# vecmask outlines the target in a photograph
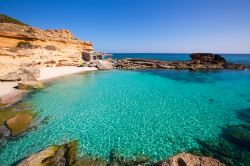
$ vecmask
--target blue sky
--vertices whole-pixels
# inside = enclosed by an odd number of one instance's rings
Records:
[[[54,28],[61,29],[70,29],[79,39],[93,41],[96,51],[115,52],[174,52],[178,53],[201,52],[228,53],[250,53],[250,0],[52,0],[0,0],[0,12],[16,18],[30,25],[45,29],[50,29]]]

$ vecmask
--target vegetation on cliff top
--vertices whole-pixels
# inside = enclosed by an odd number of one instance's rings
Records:
[[[26,25],[26,26],[28,25],[20,21],[6,15],[2,14],[0,14],[0,23],[11,23],[21,25]]]

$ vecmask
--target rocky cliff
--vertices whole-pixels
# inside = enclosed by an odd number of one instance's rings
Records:
[[[93,51],[93,46],[91,42],[83,41],[76,39],[70,31],[66,30],[43,30],[36,28],[24,25],[20,25],[11,23],[0,23],[0,76],[16,70],[19,68],[32,67],[38,67],[63,66],[78,65],[82,63],[82,53],[84,52]]]

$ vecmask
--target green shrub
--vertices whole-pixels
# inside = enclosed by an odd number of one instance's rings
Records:
[[[45,47],[45,49],[50,50],[57,50],[57,48],[56,47],[52,45],[49,45]]]
[[[29,42],[25,42],[21,41],[19,42],[18,42],[16,47],[20,48],[31,49],[35,47]]]
[[[11,17],[4,15],[5,14],[0,14],[0,23],[11,23],[21,25],[26,25],[26,26],[28,25]]]
[[[79,67],[83,67],[87,65],[82,61],[79,63]]]

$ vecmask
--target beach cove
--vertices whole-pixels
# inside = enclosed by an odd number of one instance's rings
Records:
[[[142,154],[149,157],[155,162],[174,155],[179,152],[191,150],[200,146],[196,139],[203,141],[214,139],[222,132],[220,128],[229,125],[237,125],[242,124],[242,120],[238,116],[239,113],[249,108],[249,93],[248,89],[249,75],[248,71],[221,71],[199,72],[179,71],[157,70],[141,70],[137,71],[105,71],[83,74],[78,74],[59,79],[46,88],[27,96],[23,101],[32,104],[41,117],[49,116],[49,122],[44,126],[39,127],[35,130],[25,134],[19,139],[13,142],[10,142],[1,150],[0,157],[7,165],[28,155],[53,144],[60,144],[68,142],[72,140],[78,140],[78,151],[79,157],[91,156],[97,158],[109,159],[110,152],[114,149],[121,155],[128,158]],[[61,89],[65,89],[69,91],[62,93]],[[18,152],[13,155],[12,150]],[[6,158],[3,156],[11,156],[11,157]],[[242,89],[235,88],[240,86]]]
[[[248,165],[250,157],[249,147],[250,105],[249,75],[250,61],[250,54],[240,54],[192,53],[188,54],[154,53],[134,53],[112,54],[95,51],[93,43],[76,38],[70,31],[63,29],[56,30],[52,29],[45,30],[29,26],[19,21],[4,15],[0,15],[0,31],[0,166],[90,166],[132,166],[136,165],[173,166],[199,165],[203,166]]]

